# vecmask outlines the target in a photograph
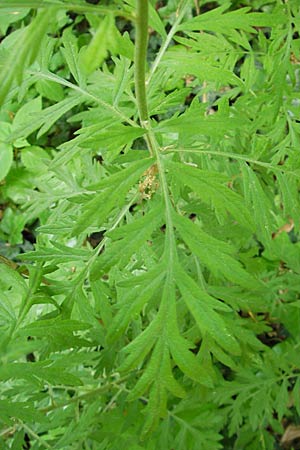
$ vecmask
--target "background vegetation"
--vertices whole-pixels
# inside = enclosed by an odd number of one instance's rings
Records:
[[[171,450],[251,450],[298,449],[299,423],[300,242],[299,225],[300,132],[299,123],[300,6],[298,0],[227,0],[209,1],[177,0],[161,1],[7,0],[0,5],[0,214],[0,381],[0,449]],[[149,25],[145,13],[149,2]]]

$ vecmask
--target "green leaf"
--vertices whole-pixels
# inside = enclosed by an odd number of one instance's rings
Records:
[[[261,184],[253,170],[247,165],[242,165],[241,169],[243,174],[243,183],[246,201],[248,205],[249,209],[251,209],[254,220],[257,228],[258,238],[261,239],[264,244],[271,244],[272,234],[275,229],[274,217],[272,215],[272,206],[270,201],[263,189]]]
[[[91,256],[91,252],[87,249],[83,249],[68,247],[52,241],[53,248],[44,248],[31,252],[27,252],[26,254],[20,255],[20,260],[33,260],[37,261],[41,260],[48,261],[53,261],[57,263],[62,263],[70,261],[77,261],[75,260],[83,261],[87,260]]]
[[[197,360],[194,354],[190,351],[191,345],[177,333],[169,333],[169,345],[171,354],[174,361],[178,366],[184,374],[185,374],[190,378],[198,383],[211,388],[213,386],[212,381],[210,377],[203,368]]]
[[[178,328],[176,308],[175,297],[175,283],[176,271],[171,278],[171,274],[169,273],[165,283],[160,311],[162,316],[168,317],[168,320],[166,324],[166,337],[168,341],[169,350],[175,363],[183,373],[193,380],[208,387],[212,387],[212,381],[209,374],[207,374],[205,370],[190,350],[193,346],[193,344],[181,336]]]
[[[168,350],[168,346],[166,342],[163,338],[160,338],[156,344],[146,369],[136,385],[129,395],[127,400],[134,400],[140,397],[152,383],[160,384],[162,391],[169,390],[174,395],[178,397],[185,397],[185,391],[175,379],[172,374],[169,351]],[[164,409],[163,413],[165,413]]]
[[[29,169],[33,170],[38,167],[40,173],[44,171],[48,170],[48,168],[47,163],[50,162],[51,158],[48,152],[43,149],[43,148],[36,146],[29,146],[22,149],[21,158],[22,161],[25,167]]]
[[[120,119],[126,123],[136,126],[136,124],[132,121],[117,108],[101,98],[98,91],[100,87],[101,92],[103,96],[107,91],[99,86],[97,86],[98,89],[95,95],[90,87],[89,91],[86,88],[80,87],[72,83],[57,75],[50,72],[38,71],[31,71],[30,73],[37,79],[43,79],[48,80],[69,88],[84,96],[88,100],[101,106],[103,113],[103,110],[114,118],[120,120]]]
[[[2,9],[1,7],[0,28],[0,33],[4,36],[5,36],[10,25],[26,17],[30,10],[29,8],[19,8],[16,12],[16,8],[7,8],[3,7]]]
[[[292,393],[296,409],[298,414],[299,414],[300,408],[300,400],[298,394],[300,386],[300,377],[298,377],[293,388]]]
[[[165,275],[163,265],[157,265],[157,266],[144,275],[135,276],[118,284],[127,288],[124,294],[122,294],[123,290],[119,288],[120,292],[120,300],[117,306],[118,310],[108,330],[108,333],[106,339],[109,344],[115,342],[125,331],[131,320],[135,319],[136,317],[153,296],[158,296],[158,289],[160,289]]]
[[[186,50],[180,50],[177,49],[168,51],[164,57],[162,65],[172,71],[178,76],[194,75],[201,81],[205,81],[205,80],[220,84],[222,86],[229,84],[243,88],[244,86],[242,80],[233,73],[232,71],[219,66],[219,64],[213,63],[210,64],[204,61],[202,55],[198,53]],[[208,124],[214,120],[210,118],[205,121],[209,123]],[[224,126],[221,121],[220,126]],[[180,59],[180,64],[177,63]]]
[[[292,177],[279,172],[276,175],[277,181],[279,188],[281,194],[284,211],[286,215],[296,219],[299,218],[299,205],[297,187],[297,183],[296,179]]]
[[[278,411],[279,416],[279,420],[281,420],[283,416],[287,413],[288,409],[289,397],[289,384],[287,379],[284,379],[281,384],[278,392],[276,396],[276,411]]]
[[[0,449],[20,450],[24,447],[65,449],[129,450],[218,450],[222,447],[249,450],[273,450],[282,433],[282,422],[299,410],[300,251],[299,224],[300,135],[299,112],[299,2],[295,0],[196,1],[112,0],[93,4],[85,0],[7,0],[0,3],[0,98],[6,102],[0,109],[0,267],[0,377],[2,384],[0,407]],[[136,80],[143,82],[145,68],[148,121],[138,122]],[[138,34],[149,47],[140,61],[135,49]],[[140,15],[136,5],[149,8],[149,14]]]
[[[229,213],[242,225],[246,228],[253,230],[254,228],[253,220],[243,198],[223,183],[229,181],[228,177],[219,173],[203,170],[190,166],[168,161],[167,166],[169,169],[171,177],[175,178],[176,182],[184,186],[188,186],[199,196],[201,200],[208,204],[212,204],[218,213],[220,213],[225,217]]]
[[[156,342],[157,337],[160,333],[161,329],[161,321],[157,318],[151,322],[151,323],[136,339],[131,342],[125,347],[122,350],[123,353],[127,353],[129,354],[119,368],[120,372],[127,372],[135,368],[144,361],[144,359],[154,346]]]
[[[11,125],[6,122],[0,122],[0,178],[0,182],[6,177],[10,170],[13,163],[13,147],[7,143],[7,137],[11,131]]]
[[[83,138],[82,147],[94,147],[103,151],[107,161],[112,161],[114,157],[118,155],[125,145],[130,146],[134,140],[146,134],[143,128],[126,126],[121,124],[115,125],[110,125],[99,129],[99,124],[96,126],[93,125],[86,128],[82,128],[79,133]]]
[[[226,2],[221,6],[191,19],[178,27],[178,30],[191,30],[196,31],[203,30],[212,31],[217,33],[232,34],[232,30],[237,29],[252,33],[256,32],[255,27],[271,27],[286,23],[286,19],[283,12],[281,13],[249,13],[250,7],[239,8],[234,11],[224,12],[232,5],[228,2]]]
[[[151,236],[152,232],[161,224],[162,220],[161,209],[160,203],[159,206],[152,209],[149,213],[134,221],[124,226],[107,233],[106,236],[112,240],[112,243],[106,243],[105,250],[99,257],[92,267],[91,272],[91,280],[95,280],[100,277],[111,268],[115,266],[121,268],[127,264],[132,256],[142,247]]]
[[[29,364],[25,363],[15,363],[7,364],[3,365],[0,369],[0,380],[5,381],[11,379],[24,379],[29,381],[30,383],[39,385],[41,380],[44,381],[55,384],[65,384],[71,386],[81,385],[82,384],[81,380],[77,377],[63,370],[59,371],[54,367],[47,367],[50,363],[44,360],[43,363],[33,363]]]
[[[64,91],[61,85],[55,83],[51,81],[45,80],[38,80],[36,84],[36,87],[37,91],[41,96],[54,102],[58,102],[62,100],[64,97]]]
[[[34,402],[28,401],[24,402],[20,401],[13,401],[13,402],[5,400],[0,400],[0,415],[1,421],[8,424],[13,424],[16,418],[21,420],[25,422],[29,422],[46,423],[46,419],[43,414],[36,410],[34,406]]]
[[[90,328],[90,324],[82,322],[75,320],[65,319],[67,320],[47,319],[42,319],[44,320],[39,320],[30,324],[26,326],[21,329],[21,333],[38,337],[45,337],[47,333],[66,332],[73,332],[78,331],[85,330]]]
[[[127,168],[122,170],[91,187],[100,191],[99,193],[93,196],[93,198],[85,203],[85,209],[84,213],[80,215],[78,220],[73,229],[73,235],[79,234],[90,226],[93,225],[100,227],[112,209],[115,208],[122,203],[130,188],[132,188],[146,168],[150,166],[153,160],[149,159],[145,159],[140,161],[133,163]]]
[[[12,165],[13,161],[13,148],[11,145],[1,142],[0,143],[0,180],[3,180],[7,175]]]
[[[220,275],[232,282],[240,285],[249,289],[256,289],[260,287],[259,283],[250,275],[244,270],[239,262],[231,256],[234,252],[234,249],[228,244],[222,241],[216,239],[210,236],[206,233],[198,226],[189,220],[177,214],[174,214],[174,223],[177,230],[192,252],[193,252],[197,255],[201,262],[203,262],[216,277],[220,277]]]
[[[151,27],[164,39],[168,38],[167,37],[167,36],[163,22],[159,16],[159,15],[156,10],[150,2],[149,7],[149,22]]]
[[[65,114],[74,107],[84,101],[84,97],[79,95],[66,98],[65,99],[41,111],[41,98],[34,99],[32,102],[29,102],[22,108],[18,112],[13,123],[12,132],[9,137],[10,141],[13,141],[20,138],[25,138],[35,131],[39,129],[38,136],[39,137],[45,134],[59,118]]]
[[[0,226],[0,230],[7,235],[7,240],[11,245],[22,244],[23,242],[23,237],[22,232],[24,228],[25,224],[24,216],[15,212],[10,207],[6,208],[1,221]]]
[[[200,330],[202,335],[209,334],[222,347],[231,354],[238,355],[241,353],[240,347],[236,339],[232,334],[226,322],[221,315],[216,310],[220,309],[224,311],[230,311],[230,308],[228,308],[222,304],[218,305],[218,302],[199,287],[192,278],[187,275],[182,267],[178,266],[176,273],[176,283],[190,312],[193,316]]]
[[[146,409],[147,417],[143,427],[142,436],[144,438],[150,433],[155,430],[159,422],[160,418],[165,417],[166,411],[167,393],[163,386],[158,383],[155,384],[154,383],[150,392],[148,404]]]

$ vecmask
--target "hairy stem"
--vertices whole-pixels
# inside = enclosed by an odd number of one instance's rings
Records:
[[[166,208],[167,240],[169,240],[169,248],[173,251],[173,245],[174,240],[172,219],[171,212],[171,204],[169,196],[167,182],[165,176],[163,164],[159,152],[159,147],[149,121],[146,92],[146,84],[145,73],[148,38],[148,0],[137,0],[136,16],[136,30],[135,53],[135,84],[136,98],[138,107],[138,111],[141,124],[148,131],[145,139],[149,150],[150,154],[156,158],[156,161],[160,178]],[[188,0],[184,0],[186,4]]]
[[[135,50],[135,92],[138,110],[140,121],[142,126],[146,127],[148,119],[148,111],[146,93],[145,77],[146,67],[146,62],[148,38],[148,0],[137,0],[136,15],[136,27]]]

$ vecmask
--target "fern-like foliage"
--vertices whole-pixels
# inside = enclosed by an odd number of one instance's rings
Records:
[[[0,45],[0,96],[1,106],[0,156],[2,184],[0,202],[6,205],[0,229],[0,238],[19,245],[23,252],[0,256],[1,388],[0,410],[1,448],[22,449],[27,441],[31,448],[85,449],[274,449],[276,436],[283,434],[284,419],[293,422],[300,412],[299,391],[299,276],[300,270],[299,223],[300,136],[299,121],[299,2],[246,1],[241,8],[229,2],[204,3],[171,0],[163,6],[157,2],[118,0],[93,5],[84,1],[8,1],[0,7],[7,15],[0,19],[0,30],[4,38]],[[148,33],[148,23],[142,29],[138,8],[149,3],[148,59],[143,61],[141,43],[132,39],[133,31]],[[38,227],[35,248],[21,247],[20,234],[25,226]],[[144,84],[139,72],[144,63],[147,72]]]

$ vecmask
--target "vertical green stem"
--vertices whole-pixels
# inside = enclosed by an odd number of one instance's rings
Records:
[[[139,116],[140,120],[142,126],[147,127],[148,114],[145,79],[148,36],[148,0],[136,0],[137,4],[136,11],[136,27],[135,50],[135,90]]]
[[[166,237],[166,250],[168,254],[169,261],[175,261],[176,257],[176,250],[174,244],[175,240],[174,235],[174,229],[172,221],[172,207],[169,195],[167,181],[165,175],[165,170],[159,152],[159,147],[149,121],[148,109],[147,107],[146,84],[145,74],[148,39],[148,0],[136,0],[136,29],[135,52],[135,88],[138,110],[141,126],[148,130],[145,138],[151,156],[155,157],[161,183],[166,209],[166,222],[167,226]],[[184,0],[185,5],[189,0]]]

